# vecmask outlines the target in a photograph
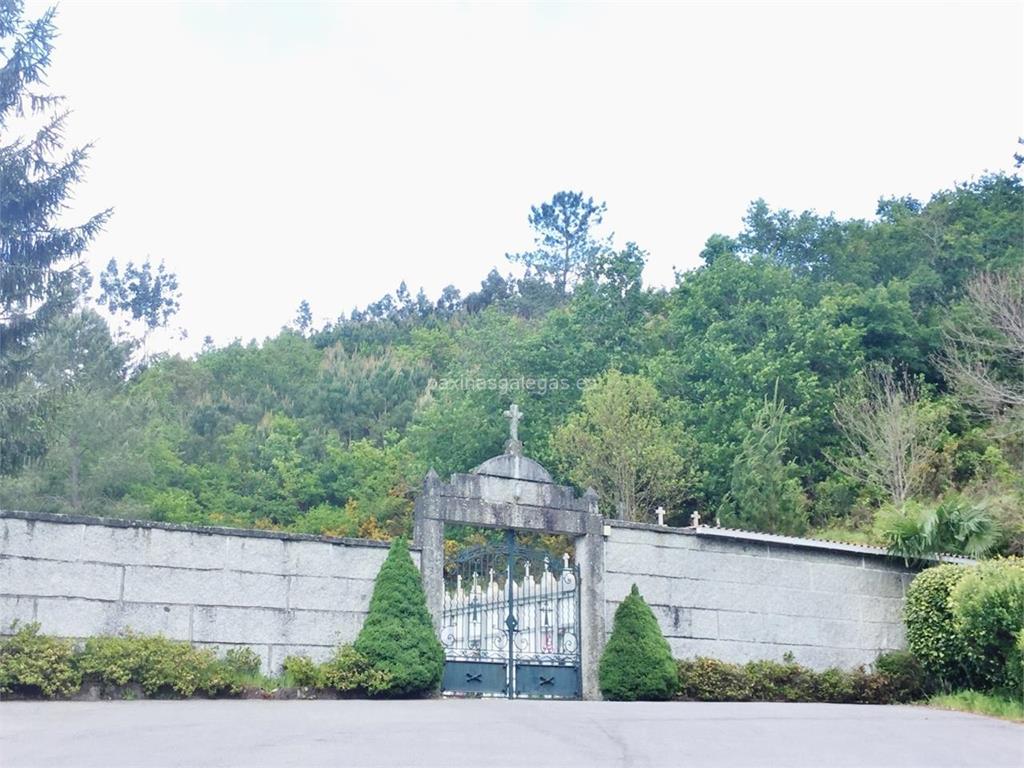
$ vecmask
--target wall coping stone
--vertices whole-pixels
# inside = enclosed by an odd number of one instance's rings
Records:
[[[893,560],[903,560],[882,548],[866,545],[764,533],[737,529],[701,526],[673,527],[663,525],[615,520],[605,520],[606,524],[614,527],[649,531],[657,533],[696,536],[758,542],[801,548],[853,553]],[[963,556],[944,554],[935,557],[921,558],[927,562],[946,562],[964,564],[973,564],[975,560]]]
[[[389,548],[390,542],[366,539],[322,536],[318,535],[242,528],[205,526],[159,522],[155,521],[68,514],[50,513],[0,509],[0,518],[15,519],[63,524],[93,525],[114,528],[154,529],[210,535],[221,535],[241,537],[330,544],[335,546]],[[419,547],[410,544],[409,549],[413,551],[419,551]]]

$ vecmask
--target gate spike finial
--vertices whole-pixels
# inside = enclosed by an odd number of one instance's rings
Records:
[[[567,552],[562,555],[564,569],[568,569],[570,565],[570,556],[568,552]]]

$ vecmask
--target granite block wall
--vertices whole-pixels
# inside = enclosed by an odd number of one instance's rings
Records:
[[[904,630],[901,617],[905,590],[915,572],[898,560],[876,550],[708,528],[695,530],[615,523],[605,542],[606,625],[610,633],[615,609],[635,582],[657,617],[676,658],[707,656],[735,662],[763,659],[781,660],[788,651],[800,663],[818,670],[832,666],[849,667],[871,663],[881,651],[904,648]]]
[[[78,638],[130,629],[143,633],[157,633],[222,650],[235,645],[248,645],[261,654],[265,671],[278,671],[286,654],[301,653],[323,660],[337,643],[353,641],[363,623],[377,572],[388,551],[385,543],[357,540],[344,540],[229,529],[205,529],[117,520],[0,511],[0,632],[7,633],[13,621],[38,621],[45,633]]]

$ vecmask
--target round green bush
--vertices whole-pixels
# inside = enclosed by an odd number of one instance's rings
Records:
[[[429,615],[419,573],[412,560],[405,539],[394,541],[377,577],[366,620],[353,648],[367,659],[371,669],[379,673],[380,688],[374,692],[386,696],[414,696],[430,694],[438,689],[443,671],[444,653]]]
[[[950,606],[955,623],[974,671],[976,684],[987,689],[1016,690],[1019,684],[1016,657],[1018,636],[1024,629],[1024,558],[1009,558],[981,562],[961,579],[950,594]]]
[[[951,689],[969,687],[971,675],[964,642],[957,630],[950,603],[950,594],[970,569],[961,565],[943,564],[923,571],[914,578],[907,591],[904,615],[908,648],[921,663],[925,670],[944,687]]]
[[[656,619],[634,584],[630,593],[616,610],[612,633],[606,645],[599,664],[599,680],[601,692],[607,700],[666,700],[673,697],[678,687],[678,671],[669,646],[662,634]]]

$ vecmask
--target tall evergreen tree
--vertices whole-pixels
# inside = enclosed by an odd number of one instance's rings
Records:
[[[79,258],[108,219],[111,210],[100,211],[78,226],[64,227],[57,221],[84,172],[90,145],[64,151],[64,132],[68,111],[62,107],[62,98],[45,92],[45,79],[56,33],[53,8],[34,21],[25,21],[21,0],[0,0],[0,197],[0,472],[12,470],[45,449],[43,412],[53,405],[46,389],[22,385],[29,365],[29,346],[32,340],[73,306],[81,292],[85,275]]]
[[[779,533],[802,533],[807,525],[805,502],[795,464],[786,460],[786,452],[788,423],[786,410],[776,391],[771,401],[766,398],[742,444],[740,452],[734,462],[731,487],[719,513],[725,522],[754,530]]]

